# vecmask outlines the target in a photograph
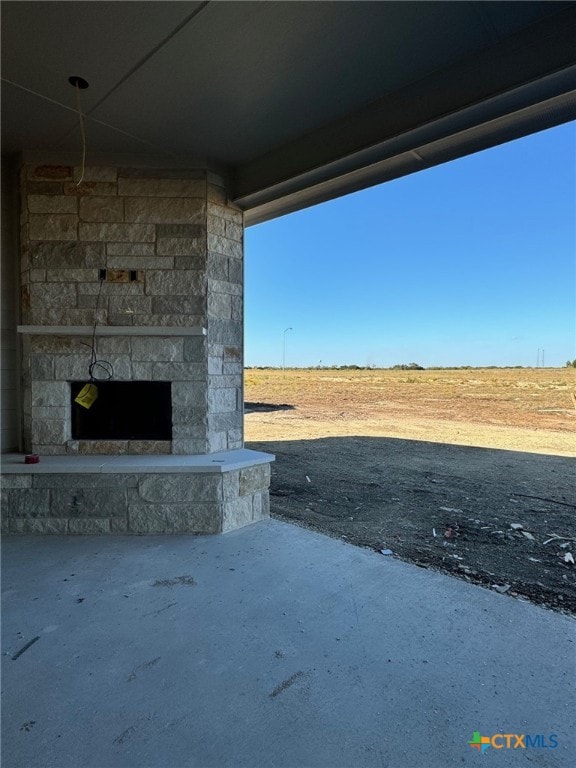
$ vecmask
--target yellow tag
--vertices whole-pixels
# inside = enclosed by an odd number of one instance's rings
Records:
[[[98,396],[98,389],[96,385],[88,383],[84,386],[79,393],[75,399],[75,402],[87,409],[91,407],[97,398]]]

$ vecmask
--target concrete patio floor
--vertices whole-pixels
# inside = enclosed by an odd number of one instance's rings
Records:
[[[221,536],[79,537],[16,537],[3,540],[3,768],[146,768],[223,767],[430,768],[480,764],[558,766],[575,765],[574,710],[575,622],[569,618],[273,519]],[[467,745],[475,730],[484,735],[505,733],[557,736],[558,748],[487,749],[484,755]]]

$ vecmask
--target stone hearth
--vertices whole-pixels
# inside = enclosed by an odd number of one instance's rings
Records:
[[[2,460],[2,533],[92,534],[103,533],[221,533],[269,517],[270,455],[245,449],[201,456],[42,456],[39,464],[24,465],[21,455],[3,455]]]

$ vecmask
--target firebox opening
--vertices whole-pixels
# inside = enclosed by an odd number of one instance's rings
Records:
[[[91,407],[87,409],[76,403],[75,398],[87,382],[71,382],[71,395],[72,435],[73,439],[95,440],[114,439],[145,440],[172,440],[172,413],[171,382],[159,382],[139,381],[121,382],[113,381],[95,382],[98,388],[98,397]]]

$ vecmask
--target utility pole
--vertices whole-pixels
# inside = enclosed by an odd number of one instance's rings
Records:
[[[282,362],[282,366],[283,374],[285,371],[285,363],[286,341],[286,334],[288,331],[292,331],[294,329],[291,327],[289,327],[284,330],[283,335],[283,349]]]

